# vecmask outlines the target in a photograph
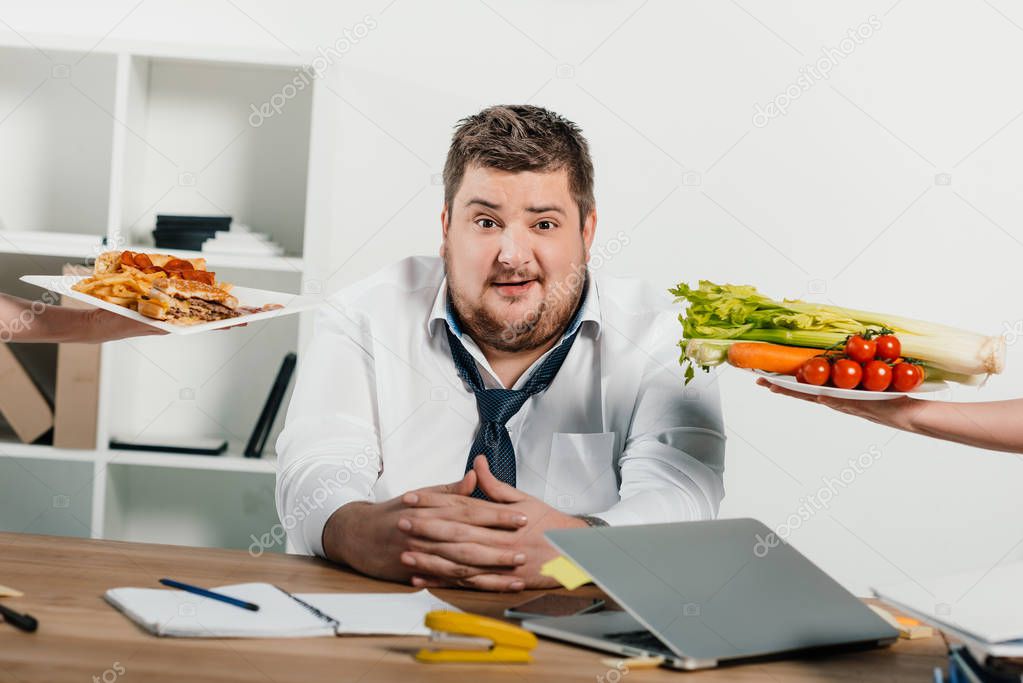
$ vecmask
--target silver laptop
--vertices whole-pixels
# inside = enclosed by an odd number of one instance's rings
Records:
[[[521,625],[536,634],[627,656],[662,655],[667,666],[682,669],[697,669],[819,648],[841,649],[887,645],[897,640],[898,632],[800,553],[779,538],[762,523],[749,518],[650,525],[553,530],[545,535],[560,552],[581,567],[625,611],[608,611],[575,616],[526,619]]]

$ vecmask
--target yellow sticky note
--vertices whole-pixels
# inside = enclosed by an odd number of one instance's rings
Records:
[[[0,585],[0,597],[21,597],[23,593],[15,589],[6,586]]]
[[[582,569],[562,555],[541,565],[540,572],[542,575],[552,577],[567,589],[572,590],[589,582],[592,580]]]

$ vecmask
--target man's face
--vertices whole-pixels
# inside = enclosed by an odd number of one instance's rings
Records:
[[[579,209],[570,192],[567,170],[544,172],[512,172],[470,165],[451,204],[442,211],[443,240],[441,251],[445,263],[451,300],[464,328],[477,343],[510,352],[524,351],[544,345],[563,330],[579,303],[585,281],[585,270],[597,218],[592,210],[580,231]]]

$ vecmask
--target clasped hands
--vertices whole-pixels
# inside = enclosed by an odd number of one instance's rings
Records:
[[[377,578],[406,581],[417,587],[459,587],[491,591],[515,591],[558,586],[554,580],[538,573],[542,564],[558,555],[542,535],[549,529],[587,526],[584,521],[556,510],[540,500],[496,479],[490,471],[485,456],[477,456],[472,467],[459,482],[414,490],[383,503],[349,503],[334,513],[325,526],[323,540],[326,556]],[[478,485],[490,500],[480,500],[469,496]]]

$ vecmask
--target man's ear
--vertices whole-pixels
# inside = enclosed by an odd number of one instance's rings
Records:
[[[440,247],[440,256],[444,258],[450,222],[450,217],[447,204],[445,203],[442,209],[441,215],[442,235],[442,241]]]
[[[582,235],[584,242],[584,246],[586,257],[587,264],[590,259],[590,249],[595,236],[595,232],[597,220],[597,214],[595,209],[592,209],[587,216],[582,228]]]

